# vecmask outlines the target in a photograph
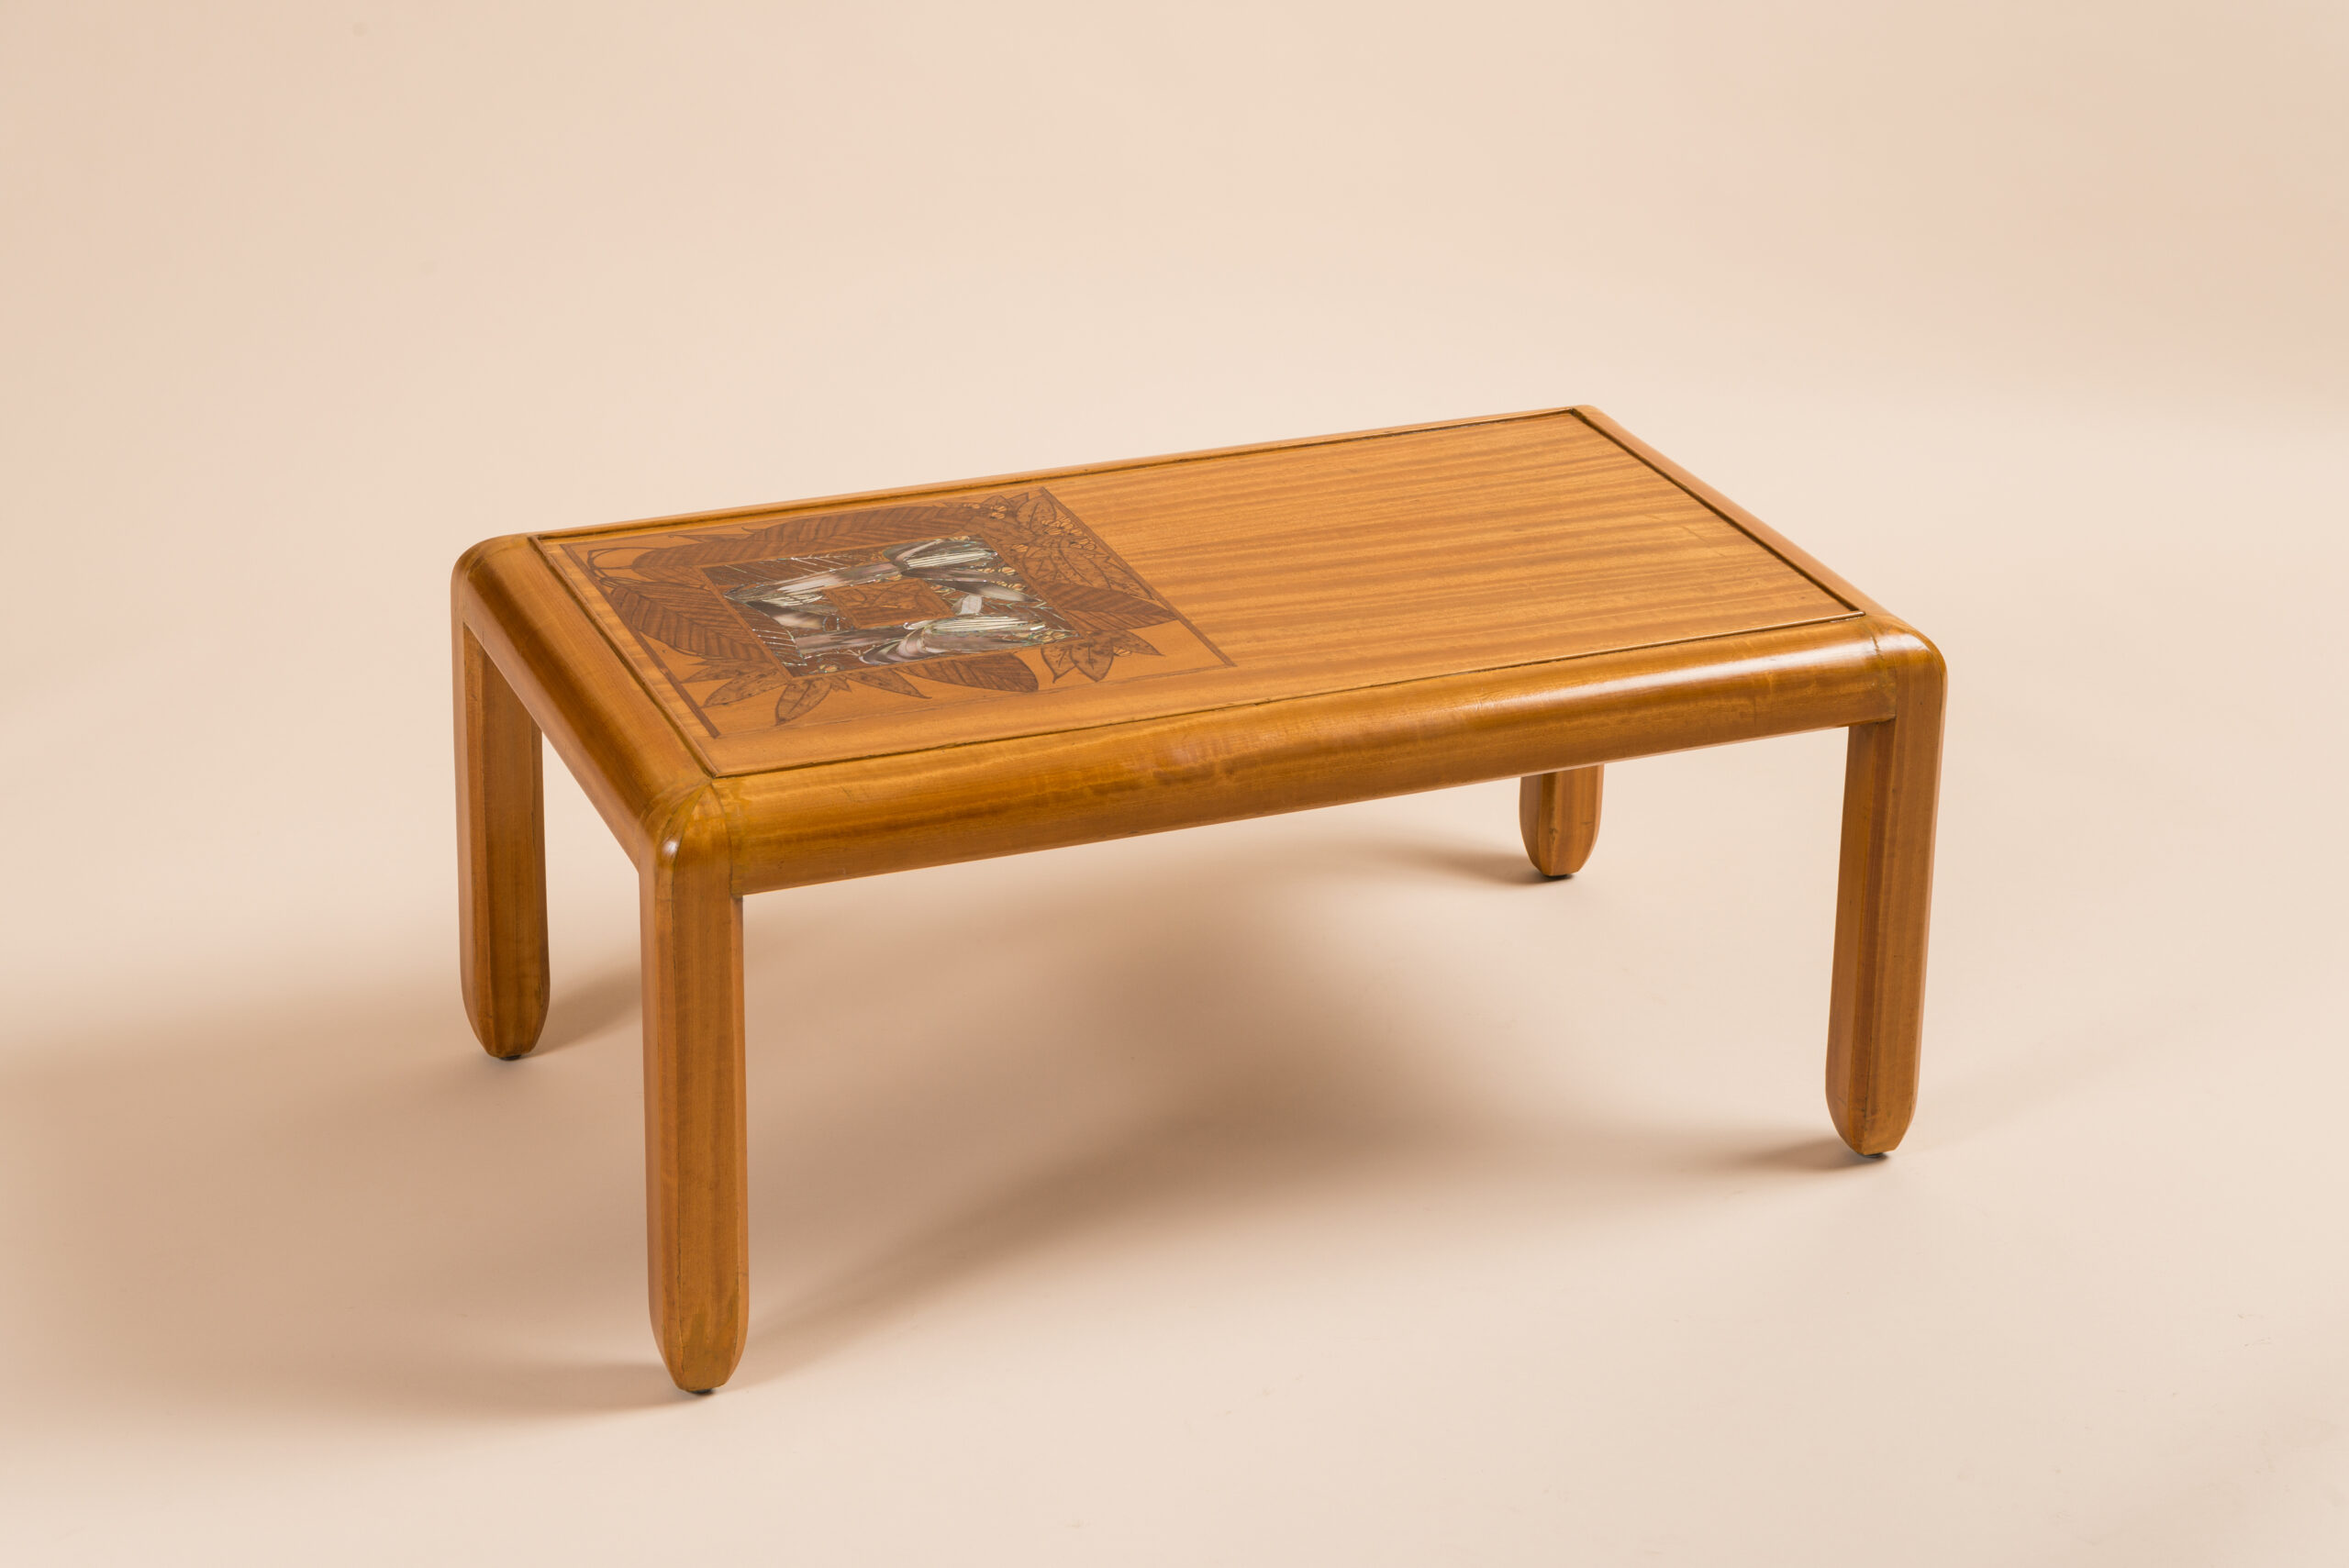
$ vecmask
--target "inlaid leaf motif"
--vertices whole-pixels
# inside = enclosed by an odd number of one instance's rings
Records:
[[[845,679],[901,695],[927,700],[928,695],[918,688],[900,672],[885,669],[845,671]]]
[[[698,562],[685,557],[713,548],[712,542],[646,551],[630,563],[630,570],[649,580],[696,587],[705,584]]]
[[[598,577],[598,585],[617,614],[634,629],[679,651],[712,658],[756,662],[763,657],[763,646],[728,604],[708,589],[664,582],[637,583],[613,577]]]
[[[964,532],[971,523],[971,508],[967,503],[907,505],[798,519],[775,527],[794,540],[806,540],[810,548],[830,550],[852,545],[898,543],[929,536]]]
[[[1020,558],[1032,581],[1047,579],[1142,596],[1148,593],[1144,584],[1075,520],[1047,490],[1038,489],[993,499],[1003,509],[1004,521],[996,525]]]
[[[637,573],[661,581],[698,585],[704,567],[854,547],[898,543],[927,533],[952,532],[969,525],[968,506],[930,505],[887,507],[868,511],[792,518],[728,537],[702,539],[643,552],[629,564]]]
[[[777,699],[774,710],[774,721],[779,726],[790,723],[820,704],[826,696],[845,689],[845,682],[839,676],[828,674],[787,682]]]
[[[1040,650],[1046,666],[1055,680],[1074,672],[1097,683],[1109,673],[1117,655],[1131,653],[1161,657],[1159,650],[1133,632],[1111,631],[1046,645]]]
[[[791,679],[787,673],[778,668],[771,666],[764,670],[735,673],[715,691],[702,700],[705,706],[719,706],[744,700],[782,685]]]
[[[1034,590],[1075,627],[1092,631],[1129,629],[1168,623],[1179,618],[1173,609],[1149,599],[1108,588],[1090,584],[1038,579],[1033,581]]]
[[[985,689],[1011,692],[1034,692],[1040,684],[1032,670],[1016,653],[996,652],[929,662],[908,666],[912,673],[924,679]]]
[[[937,696],[930,681],[996,695],[1036,692],[1045,673],[1052,682],[1109,680],[1120,657],[1162,655],[1142,628],[1181,624],[1183,618],[1049,490],[1040,486],[992,495],[720,524],[601,540],[571,551],[618,615],[691,690],[688,705],[740,715],[753,697],[771,699],[775,725],[798,722],[833,695],[865,686],[918,701]],[[901,579],[935,590],[941,605],[885,602],[879,597]],[[648,655],[631,648],[629,657],[644,667]],[[873,711],[862,703],[836,717]],[[742,718],[717,719],[733,732]]]

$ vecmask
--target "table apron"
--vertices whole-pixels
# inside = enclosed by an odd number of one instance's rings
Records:
[[[1897,688],[1876,638],[1898,623],[1860,615],[1811,625],[1061,732],[716,780],[732,830],[735,890],[747,894],[1341,804],[1788,733],[1876,722],[1894,717]]]

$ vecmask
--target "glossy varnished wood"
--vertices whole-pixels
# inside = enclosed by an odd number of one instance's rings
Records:
[[[1713,640],[1694,649],[1656,649],[1302,698],[1273,707],[1210,712],[718,780],[737,826],[737,890],[751,893],[1303,809],[1887,717],[1895,711],[1868,621],[1858,618]]]
[[[740,901],[732,889],[729,840],[724,812],[714,792],[705,791],[679,805],[640,873],[650,1301],[656,1336],[673,1378],[680,1388],[700,1392],[725,1383],[740,1356],[747,1330],[747,1136],[745,1120]]]
[[[1526,777],[1520,782],[1520,828],[1526,851],[1534,867],[1547,877],[1563,878],[1583,870],[1594,850],[1599,828],[1604,775],[1603,766],[1590,766]]]
[[[1907,628],[1887,628],[1881,639],[1885,664],[1896,685],[1895,717],[1851,728],[1848,741],[1827,1068],[1827,1099],[1838,1132],[1858,1152],[1876,1155],[1897,1147],[1910,1122],[1917,1096],[1945,683],[1943,657],[1928,641]]]
[[[455,627],[459,846],[462,876],[461,921],[462,986],[468,1015],[483,1048],[499,1058],[519,1057],[536,1045],[550,999],[545,882],[540,733],[526,708],[468,628]]]
[[[524,537],[509,536],[478,544],[458,562],[453,590],[457,625],[473,633],[630,856],[641,867],[677,803],[705,786],[708,776],[669,721]]]
[[[1025,476],[918,493],[929,507],[1043,488],[1142,578],[1222,656],[1203,667],[1157,673],[1165,660],[1129,659],[1112,682],[1054,678],[1037,667],[1037,690],[983,703],[879,702],[843,718],[836,703],[780,724],[757,702],[708,706],[693,676],[699,661],[623,619],[597,571],[625,572],[639,551],[723,538],[811,513],[852,523],[861,512],[908,513],[845,501],[667,521],[651,527],[540,536],[540,544],[711,773],[742,773],[1256,704],[1847,617],[1855,611],[1570,409],[1488,421]],[[952,524],[907,522],[909,534]]]
[[[484,543],[459,562],[455,588],[466,1002],[484,1045],[502,1055],[528,1050],[546,1007],[538,731],[571,769],[640,870],[642,901],[650,1298],[658,1341],[679,1386],[707,1390],[729,1376],[744,1345],[747,1273],[740,897],[751,893],[1516,776],[1527,854],[1553,876],[1580,869],[1596,838],[1603,764],[1659,752],[1838,726],[1851,730],[1828,1055],[1830,1114],[1853,1148],[1876,1153],[1898,1141],[1914,1105],[1944,672],[1924,639],[1742,511],[1591,410],[1562,411],[1114,464]],[[893,544],[969,535],[1066,618],[1055,647],[811,676],[725,593],[834,562],[880,562]],[[833,606],[859,628],[922,588],[907,580]],[[867,553],[825,557],[831,539]]]
[[[1727,522],[1823,591],[1852,608],[1889,619],[1889,613],[1843,578],[1749,511],[1653,448],[1597,408],[1583,406],[1572,410],[1582,421],[1708,510]]]

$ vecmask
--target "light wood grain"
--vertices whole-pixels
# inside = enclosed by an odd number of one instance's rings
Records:
[[[650,1302],[656,1337],[674,1380],[681,1389],[707,1392],[729,1377],[744,1347],[748,1321],[747,1137],[745,1116],[740,902],[732,891],[727,824],[719,801],[707,790],[680,806],[641,874],[644,1050]]]
[[[540,536],[540,544],[711,773],[741,773],[1264,702],[1851,617],[1855,611],[1571,411],[1094,470],[1050,481],[1050,493],[1138,572],[1225,660],[1145,679],[1097,684],[1038,677],[1039,690],[981,703],[885,703],[841,723],[833,706],[781,725],[757,702],[703,706],[687,695],[695,659],[624,623],[588,568],[797,515],[794,506],[632,530]],[[985,499],[999,487],[932,492],[933,501]]]
[[[458,822],[460,851],[462,986],[467,1012],[479,1041],[491,1055],[511,1059],[527,1053],[540,1039],[550,1000],[540,736],[528,711],[467,627],[456,626]]]
[[[1847,581],[1744,507],[1659,451],[1595,407],[1581,406],[1572,410],[1583,422],[1829,594],[1856,610],[1890,619],[1890,613]]]
[[[455,583],[468,1005],[490,1050],[526,1050],[545,1005],[535,723],[638,864],[642,884],[650,1290],[657,1340],[681,1387],[716,1387],[740,1355],[748,1315],[740,898],[746,894],[1508,777],[1520,778],[1527,853],[1552,875],[1579,868],[1596,839],[1603,764],[1653,753],[1829,727],[1852,729],[1828,1060],[1830,1114],[1853,1148],[1876,1153],[1898,1141],[1914,1105],[1944,672],[1928,642],[1767,528],[1590,410],[1561,410],[545,536],[488,540],[460,562]],[[1057,659],[1026,648],[1019,680],[963,681],[911,664],[814,695],[796,643],[777,651],[699,562],[730,565],[801,537],[849,537],[885,553],[901,519],[919,540],[984,511],[1038,582],[1061,570],[1075,619]],[[763,723],[720,713],[716,695],[738,679],[772,694]],[[913,603],[924,584],[882,570],[849,606]],[[1018,531],[1050,513],[1082,560],[1072,569]],[[641,573],[632,564],[653,542],[690,544]],[[912,495],[947,511],[867,514]]]
[[[1528,857],[1543,876],[1564,878],[1581,871],[1594,850],[1599,828],[1604,775],[1604,767],[1593,766],[1529,776],[1520,781],[1520,829]]]
[[[1856,618],[1709,641],[1301,698],[1284,704],[1191,715],[719,780],[737,823],[737,891],[751,893],[1404,794],[1886,717],[1894,711],[1866,622]]]
[[[705,787],[708,777],[672,724],[523,536],[508,536],[478,544],[459,562],[453,588],[458,624],[472,632],[640,869],[677,803]]]
[[[1856,1152],[1877,1155],[1898,1145],[1913,1115],[1917,1095],[1946,674],[1939,651],[1914,631],[1895,625],[1880,633],[1883,659],[1897,688],[1895,717],[1851,728],[1848,745],[1827,1068],[1827,1098],[1837,1130]]]

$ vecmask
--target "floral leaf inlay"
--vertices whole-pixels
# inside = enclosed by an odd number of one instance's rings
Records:
[[[928,695],[918,688],[902,673],[894,670],[876,669],[847,672],[844,679],[905,696],[927,699]]]
[[[1008,692],[1034,692],[1040,687],[1034,672],[1015,653],[1002,652],[975,655],[912,666],[913,673],[925,679],[980,688]]]
[[[604,576],[598,584],[614,610],[629,627],[683,652],[729,660],[756,661],[765,653],[758,639],[729,605],[705,589],[663,582],[634,582]]]
[[[822,722],[861,718],[889,707],[861,695],[865,689],[932,704],[1039,691],[1045,682],[1093,684],[1114,679],[1120,656],[1163,657],[1140,629],[1164,626],[1181,653],[1165,662],[1187,673],[1202,658],[1230,663],[1050,491],[1042,486],[829,513],[803,513],[633,537],[568,550],[613,615],[634,633],[621,651],[723,738],[764,726],[749,706],[753,698],[769,699],[774,726],[796,724],[840,694],[858,695],[828,709]]]
[[[814,708],[829,695],[846,689],[846,683],[838,675],[819,675],[809,679],[788,682],[778,697],[774,711],[777,726],[787,724]]]
[[[1145,598],[1097,585],[1038,579],[1034,589],[1073,623],[1092,630],[1129,629],[1163,624],[1179,618],[1172,608]]]

